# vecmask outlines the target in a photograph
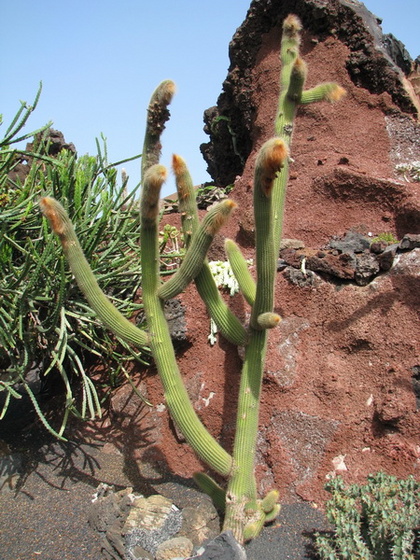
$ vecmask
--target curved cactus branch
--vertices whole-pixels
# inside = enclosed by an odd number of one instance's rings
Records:
[[[149,338],[147,333],[137,327],[121,314],[102,291],[84,255],[70,219],[61,204],[51,197],[45,197],[40,200],[41,210],[50,223],[52,229],[58,236],[72,272],[80,289],[99,318],[104,324],[108,328],[121,339],[139,348],[146,348],[149,344]]]
[[[222,298],[215,282],[206,258],[203,263],[201,270],[197,275],[194,280],[198,293],[205,304],[211,317],[215,322],[220,333],[229,341],[239,346],[245,345],[247,340],[247,332],[239,320],[231,311]],[[181,217],[185,241],[188,248],[191,243],[191,238],[196,234],[199,227],[199,222],[195,192],[192,181],[185,162],[179,155],[173,155],[173,168],[176,180],[179,203],[179,210]]]
[[[256,284],[249,270],[247,261],[245,259],[238,245],[232,239],[225,239],[225,251],[234,275],[238,283],[240,291],[249,305],[253,306],[255,301],[256,289]]]
[[[141,229],[142,261],[144,269],[148,271],[143,277],[142,287],[143,293],[143,301],[150,334],[150,346],[164,389],[166,402],[172,417],[174,421],[196,453],[202,459],[214,470],[223,476],[228,476],[232,467],[232,460],[229,454],[220,446],[203,425],[194,410],[191,403],[176,362],[176,358],[163,308],[163,302],[157,294],[160,283],[159,264],[158,229],[158,204],[160,188],[166,176],[166,169],[162,166],[157,164],[147,170],[144,177],[141,209],[142,220]]]
[[[151,97],[147,112],[147,116],[146,129],[143,147],[142,158],[142,164],[141,169],[143,178],[147,169],[153,165],[159,163],[161,151],[162,148],[160,138],[165,126],[166,121],[170,118],[170,113],[167,107],[170,104],[175,93],[175,85],[173,81],[169,80],[165,80],[156,88]]]
[[[225,508],[226,498],[226,491],[209,476],[205,473],[201,472],[198,472],[193,475],[194,480],[199,488],[204,492],[211,498],[214,505],[219,511],[224,512]]]
[[[175,274],[164,284],[158,289],[158,294],[161,299],[169,299],[174,297],[185,289],[199,273],[202,268],[208,250],[213,239],[216,234],[226,222],[236,205],[234,201],[227,199],[217,205],[209,211],[200,225],[192,239],[187,252],[181,265]]]

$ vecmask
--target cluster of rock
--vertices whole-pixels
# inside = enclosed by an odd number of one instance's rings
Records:
[[[245,558],[245,553],[230,533],[220,533],[220,523],[218,514],[208,497],[193,491],[187,493],[184,488],[178,504],[159,493],[146,497],[133,493],[133,488],[127,488],[117,491],[105,484],[100,484],[94,496],[89,517],[89,525],[102,535],[102,554],[108,560],[165,560],[191,558],[204,560],[212,558],[239,560]]]
[[[278,263],[278,271],[283,270],[288,280],[301,287],[314,284],[325,278],[331,281],[344,281],[353,282],[360,286],[365,286],[379,274],[390,270],[398,254],[420,247],[420,234],[406,234],[399,243],[390,243],[380,238],[374,239],[366,235],[350,230],[342,239],[332,239],[324,249],[313,249],[305,247],[303,242],[296,240],[284,240],[282,246]]]
[[[73,143],[67,143],[62,132],[51,128],[48,129],[35,135],[33,142],[27,143],[24,155],[21,153],[16,153],[16,162],[12,170],[8,173],[8,178],[12,183],[23,184],[30,171],[34,158],[29,154],[34,153],[55,157],[63,150],[67,150],[76,155],[76,149]]]

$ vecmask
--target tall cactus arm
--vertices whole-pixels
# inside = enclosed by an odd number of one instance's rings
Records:
[[[72,272],[80,289],[95,312],[106,327],[119,337],[135,347],[144,348],[149,345],[149,338],[146,332],[138,328],[120,313],[99,287],[98,283],[84,255],[70,219],[61,204],[53,198],[43,197],[40,201],[41,211],[48,220],[52,229],[58,236]]]
[[[143,268],[148,271],[143,277],[142,287],[143,293],[143,299],[150,336],[150,346],[164,389],[166,402],[172,417],[174,421],[198,456],[204,461],[215,471],[224,476],[228,476],[232,467],[232,460],[230,456],[209,433],[195,413],[184,385],[177,363],[163,307],[163,301],[158,297],[157,292],[160,284],[159,265],[158,230],[158,204],[161,186],[166,176],[166,169],[160,165],[154,165],[146,171],[143,182],[143,190],[141,204],[141,236],[142,260]]]
[[[217,287],[206,258],[201,269],[194,281],[199,294],[206,306],[210,315],[215,322],[221,334],[229,341],[239,346],[245,345],[247,338],[247,332],[239,320],[232,312],[223,300]],[[199,221],[197,209],[195,192],[191,178],[185,162],[179,155],[173,155],[173,168],[176,180],[179,203],[179,210],[181,217],[184,236],[187,247],[189,247],[192,238],[199,228]]]
[[[273,186],[278,173],[284,165],[288,157],[288,149],[286,144],[281,138],[273,138],[264,143],[259,152],[256,163],[254,186],[254,213],[255,219],[256,241],[257,284],[255,300],[251,317],[251,326],[255,329],[261,328],[258,318],[262,313],[272,312],[274,296],[274,281],[276,269],[276,259],[274,251],[272,198]]]
[[[293,73],[296,85],[297,72],[294,69],[295,63],[299,56],[301,23],[298,17],[290,14],[283,22],[283,31],[280,50],[281,67],[280,82],[280,91],[275,128],[275,133],[286,140],[289,145],[292,134],[293,121],[296,109],[300,96],[296,88],[292,88],[293,93],[289,98],[289,88],[291,85],[291,77]],[[306,66],[298,64],[298,69],[300,68],[302,72],[306,72]],[[300,92],[304,88],[302,82]]]
[[[147,111],[147,118],[145,135],[142,156],[142,164],[141,169],[143,178],[147,169],[151,166],[159,163],[160,156],[162,148],[160,138],[166,123],[170,116],[168,106],[171,102],[175,91],[175,85],[173,81],[169,80],[165,80],[156,88],[151,97]]]
[[[196,233],[193,237],[189,248],[180,267],[174,275],[164,284],[158,289],[158,294],[161,299],[169,299],[174,297],[185,289],[199,273],[203,265],[208,250],[213,239],[216,234],[226,222],[236,205],[234,201],[227,199],[217,205],[207,213]]]
[[[258,503],[254,469],[259,416],[259,407],[262,381],[267,344],[267,328],[271,328],[279,322],[279,318],[272,313],[276,264],[274,257],[274,248],[272,210],[272,194],[275,178],[288,156],[288,150],[285,141],[274,137],[262,146],[257,157],[254,184],[254,209],[256,238],[257,279],[255,301],[251,316],[250,340],[246,350],[239,391],[237,418],[237,430],[235,436],[233,458],[236,467],[229,480],[226,505],[226,514],[224,528],[232,530],[236,538],[241,541],[260,530],[265,521],[266,515]],[[243,532],[248,524],[249,530]]]
[[[345,93],[345,89],[335,83],[328,82],[314,87],[305,91],[304,87],[307,74],[307,67],[299,52],[302,26],[298,16],[291,14],[283,21],[283,30],[280,51],[281,66],[280,83],[281,92],[279,98],[275,126],[275,134],[284,139],[289,148],[291,144],[295,117],[298,106],[302,104],[307,104],[319,101],[338,101]],[[277,257],[281,241],[289,162],[286,161],[282,172],[275,181],[273,190],[274,251]]]
[[[178,197],[178,210],[181,217],[182,227],[185,243],[188,249],[192,238],[198,229],[199,225],[199,220],[196,199],[196,193],[194,188],[193,181],[185,161],[182,157],[177,154],[173,154],[172,161],[172,169],[174,173]]]

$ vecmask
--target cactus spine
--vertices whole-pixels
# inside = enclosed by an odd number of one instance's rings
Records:
[[[143,279],[142,290],[148,328],[148,333],[139,330],[120,314],[101,291],[84,257],[70,221],[60,204],[48,197],[42,199],[41,208],[60,240],[77,282],[101,320],[117,335],[135,346],[150,346],[164,388],[167,405],[175,422],[197,454],[213,470],[228,479],[226,490],[204,473],[197,474],[195,478],[200,487],[211,496],[221,510],[225,505],[224,529],[231,529],[239,542],[254,538],[265,524],[275,519],[280,509],[278,492],[273,490],[259,500],[254,471],[262,381],[269,329],[276,327],[282,319],[273,311],[276,262],[280,245],[293,125],[297,106],[322,100],[336,101],[345,91],[335,84],[325,83],[305,91],[306,65],[299,54],[301,24],[296,16],[291,15],[284,21],[280,55],[282,66],[280,79],[281,88],[275,124],[275,137],[264,143],[257,157],[254,184],[254,211],[256,235],[256,281],[251,275],[244,257],[234,241],[227,240],[225,246],[230,263],[246,300],[251,307],[250,323],[247,328],[233,315],[219,294],[208,265],[206,254],[214,236],[227,220],[235,205],[234,201],[226,200],[208,212],[203,221],[199,223],[192,181],[185,163],[180,156],[173,156],[173,167],[176,178],[182,222],[187,249],[183,263],[170,280],[162,284],[159,273],[158,227],[160,189],[166,177],[166,170],[159,162],[161,148],[160,137],[169,116],[168,106],[174,93],[174,83],[167,80],[154,91],[149,107],[143,154],[140,240],[142,252]],[[176,296],[194,281],[198,291],[220,331],[230,342],[246,347],[238,397],[237,426],[232,456],[209,434],[194,410],[179,371],[164,312],[164,300]]]

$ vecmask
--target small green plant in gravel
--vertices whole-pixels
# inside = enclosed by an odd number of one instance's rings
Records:
[[[388,245],[397,244],[398,240],[392,232],[383,232],[381,233],[380,233],[372,239],[371,244],[373,243],[380,242],[386,243]]]
[[[92,417],[102,412],[96,388],[86,371],[86,360],[93,355],[109,372],[108,383],[113,384],[126,375],[129,362],[135,358],[146,359],[148,351],[136,352],[127,345],[116,341],[102,325],[78,288],[62,257],[57,258],[57,241],[40,214],[34,210],[41,195],[48,192],[61,199],[71,217],[75,220],[83,248],[93,267],[103,290],[118,308],[128,316],[135,314],[142,306],[134,302],[142,277],[141,263],[131,255],[138,254],[138,212],[133,210],[134,191],[127,195],[126,184],[118,185],[116,168],[107,162],[106,145],[98,147],[98,155],[77,157],[74,153],[63,149],[55,158],[48,156],[48,147],[42,140],[50,125],[29,134],[18,135],[36,105],[40,91],[33,106],[23,105],[0,143],[0,259],[2,273],[0,279],[0,393],[3,397],[0,409],[0,419],[4,417],[12,398],[20,399],[23,392],[29,395],[40,418],[50,432],[61,437],[70,413]],[[43,414],[38,395],[29,380],[41,376],[44,391],[60,379],[65,391],[65,403],[61,424],[52,423]],[[30,170],[23,184],[14,179],[13,171],[23,156],[31,159]],[[15,149],[12,144],[36,136],[35,152]],[[76,377],[81,383],[81,398],[78,404],[73,390]],[[53,375],[56,381],[48,383]]]
[[[279,325],[280,317],[273,311],[276,268],[281,238],[290,149],[296,111],[301,104],[339,100],[345,91],[335,83],[324,83],[310,89],[304,90],[307,68],[299,53],[301,24],[297,17],[292,15],[285,19],[281,44],[281,90],[273,138],[267,140],[260,148],[255,164],[254,187],[254,213],[256,237],[255,263],[256,275],[255,280],[238,245],[233,240],[226,240],[225,250],[241,292],[251,309],[249,324],[243,325],[226,304],[220,294],[209,266],[206,256],[213,239],[226,222],[236,205],[233,200],[226,199],[212,207],[200,222],[196,202],[196,193],[185,161],[175,154],[172,163],[178,190],[178,197],[186,254],[177,272],[163,283],[160,272],[159,239],[160,190],[168,172],[159,162],[161,149],[160,137],[169,116],[168,106],[174,93],[174,82],[164,81],[153,93],[149,106],[142,160],[142,178],[140,243],[143,273],[142,280],[142,298],[146,315],[147,331],[140,331],[119,312],[100,289],[83,251],[69,216],[62,204],[50,196],[41,199],[41,208],[61,242],[64,254],[81,289],[103,323],[126,342],[137,347],[150,347],[164,390],[166,403],[174,422],[200,458],[212,470],[227,480],[222,487],[204,472],[194,476],[197,483],[225,513],[224,530],[231,530],[239,543],[257,537],[264,524],[274,520],[280,510],[278,490],[271,490],[262,498],[258,495],[255,467],[261,390],[269,330]],[[193,282],[222,336],[235,345],[245,348],[239,390],[235,439],[232,454],[223,448],[205,427],[191,403],[177,362],[164,311],[164,303],[186,289]]]
[[[420,484],[412,477],[402,480],[384,473],[378,473],[369,476],[365,485],[346,485],[341,477],[333,478],[325,487],[333,495],[327,503],[326,516],[335,528],[332,533],[316,534],[316,550],[321,560],[415,560],[420,558]]]

